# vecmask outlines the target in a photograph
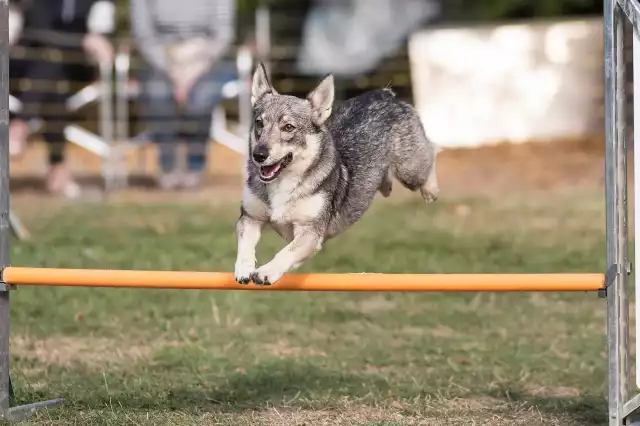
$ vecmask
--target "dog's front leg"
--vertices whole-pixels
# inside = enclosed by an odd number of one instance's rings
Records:
[[[317,226],[303,225],[305,226],[294,225],[294,237],[292,241],[279,252],[274,257],[271,261],[257,269],[251,276],[254,283],[260,285],[269,285],[274,283],[281,278],[283,274],[288,272],[296,268],[304,261],[310,258],[321,249],[323,238],[323,233],[319,230]]]
[[[260,239],[262,230],[264,223],[249,216],[243,212],[236,223],[237,253],[237,257],[235,265],[235,280],[242,284],[248,284],[251,280],[251,273],[255,270],[256,264],[256,258],[255,254],[257,245]]]

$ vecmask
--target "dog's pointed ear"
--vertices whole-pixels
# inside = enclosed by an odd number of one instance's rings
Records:
[[[263,96],[268,93],[276,93],[272,86],[268,78],[266,70],[263,64],[261,62],[254,72],[252,83],[251,100],[252,107],[254,106],[257,100]]]
[[[312,117],[315,124],[319,126],[323,124],[331,115],[334,100],[335,86],[333,74],[330,74],[325,77],[313,91],[308,94],[307,99],[311,104],[312,112]]]

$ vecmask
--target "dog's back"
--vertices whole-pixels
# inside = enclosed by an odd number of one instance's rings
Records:
[[[420,190],[426,201],[434,201],[437,197],[438,188],[435,173],[436,146],[427,139],[419,118],[412,106],[396,98],[394,93],[389,89],[381,89],[368,92],[346,101],[335,108],[329,124],[329,128],[341,160],[348,172],[347,195],[342,213],[348,216],[347,223],[357,220],[369,206],[378,190],[385,196],[389,196],[391,189],[391,173],[410,191]]]

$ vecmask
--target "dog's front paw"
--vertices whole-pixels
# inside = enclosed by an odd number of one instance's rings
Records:
[[[270,285],[274,283],[280,279],[284,273],[282,270],[275,265],[268,263],[259,268],[251,274],[251,280],[257,285]]]
[[[247,262],[237,261],[235,265],[235,274],[234,272],[236,282],[243,284],[247,284],[252,281],[251,276],[252,273],[255,269],[255,263]]]

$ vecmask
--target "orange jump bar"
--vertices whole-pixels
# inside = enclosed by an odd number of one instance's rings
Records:
[[[34,268],[24,267],[6,267],[1,275],[5,283],[17,285],[52,286],[106,287],[173,289],[247,290],[330,291],[384,291],[407,292],[477,292],[596,291],[604,286],[604,275],[596,273],[590,274],[395,274],[286,274],[276,283],[270,286],[243,285],[236,283],[232,273],[207,272],[149,271]]]

